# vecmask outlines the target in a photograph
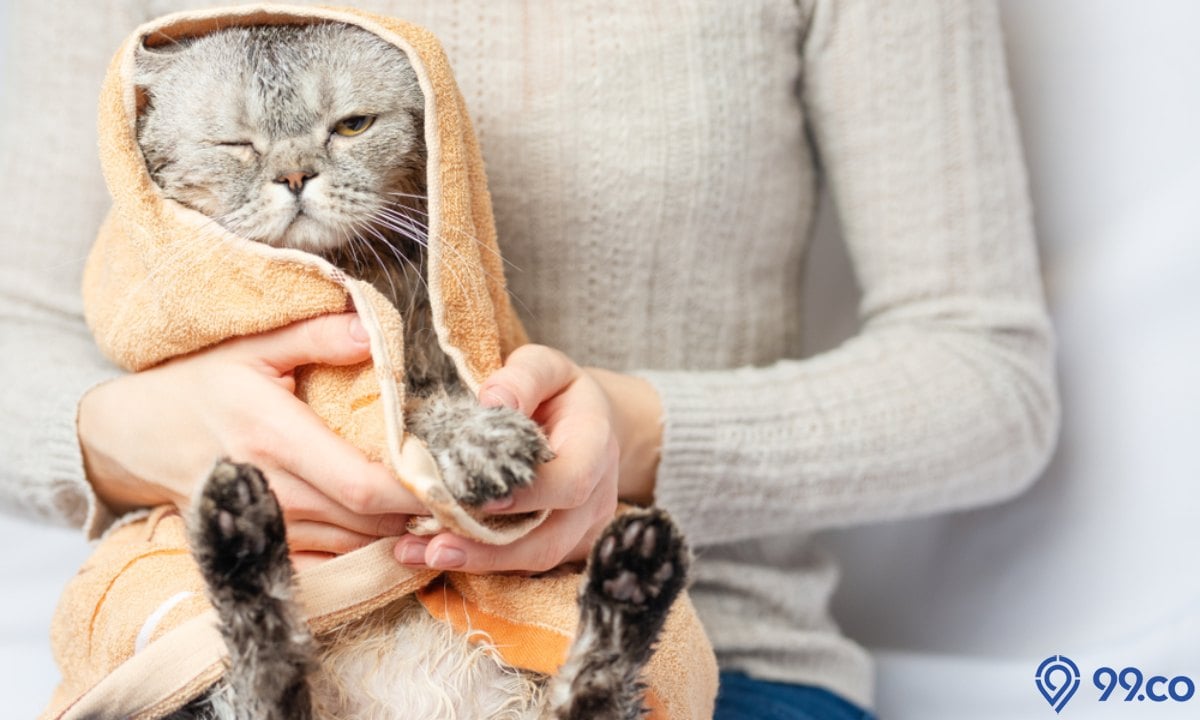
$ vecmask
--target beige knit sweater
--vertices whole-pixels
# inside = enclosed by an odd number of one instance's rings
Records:
[[[725,666],[767,678],[818,684],[869,706],[871,668],[864,652],[839,634],[826,609],[837,567],[808,541],[817,529],[962,508],[1008,497],[1027,486],[1047,458],[1057,424],[1050,330],[1042,301],[1024,177],[995,9],[980,0],[583,0],[567,3],[472,0],[375,0],[356,4],[421,23],[440,35],[480,134],[493,192],[501,245],[515,267],[508,278],[530,335],[586,364],[642,373],[660,390],[666,413],[656,499],[677,517],[700,552],[693,598]],[[98,173],[92,124],[99,78],[116,45],[138,22],[168,11],[211,3],[183,0],[117,0],[105,3],[17,0],[11,3],[0,140],[0,374],[11,381],[0,396],[0,505],[51,521],[82,525],[97,504],[82,473],[73,417],[81,393],[116,372],[99,358],[81,321],[78,285],[83,258],[108,202]],[[820,184],[830,188],[862,293],[860,334],[833,352],[806,359],[801,356],[801,277]]]

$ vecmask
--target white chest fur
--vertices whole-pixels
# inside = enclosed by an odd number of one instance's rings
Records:
[[[544,676],[514,670],[500,661],[487,642],[458,633],[446,623],[434,619],[412,598],[347,629],[332,638],[321,654],[321,667],[311,686],[317,718],[324,719],[382,720],[420,718],[456,719],[493,718],[500,720],[532,720],[541,716]]]

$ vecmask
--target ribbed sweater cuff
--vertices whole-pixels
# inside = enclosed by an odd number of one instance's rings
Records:
[[[656,505],[668,511],[692,541],[702,541],[706,535],[704,518],[721,511],[720,505],[729,499],[725,492],[717,492],[725,464],[718,441],[720,413],[713,394],[729,390],[704,381],[703,373],[659,371],[639,371],[634,373],[651,383],[659,394],[663,410],[663,436],[654,497]]]
[[[45,443],[43,456],[48,474],[52,479],[53,507],[60,515],[58,520],[83,529],[88,540],[95,540],[116,520],[114,514],[96,495],[87,479],[77,431],[78,404],[81,397],[93,387],[116,377],[121,373],[116,368],[98,369],[76,378],[77,382],[50,398],[44,415],[45,431],[41,436]]]

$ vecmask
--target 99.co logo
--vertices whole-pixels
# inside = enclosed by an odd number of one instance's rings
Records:
[[[1195,682],[1186,675],[1173,676],[1155,675],[1147,679],[1140,668],[1129,666],[1118,671],[1106,666],[1098,668],[1092,675],[1092,682],[1100,692],[1098,701],[1103,702],[1119,698],[1125,702],[1187,702],[1195,696]],[[1037,688],[1056,713],[1060,713],[1079,688],[1081,681],[1079,667],[1069,658],[1062,655],[1054,655],[1047,658],[1039,665],[1035,680]]]

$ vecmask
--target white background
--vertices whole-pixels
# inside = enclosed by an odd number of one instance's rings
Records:
[[[1081,667],[1084,682],[1061,718],[1200,718],[1200,697],[1185,705],[1120,702],[1121,692],[1102,705],[1089,678],[1099,666],[1139,666],[1147,676],[1186,674],[1200,682],[1200,40],[1200,4],[1184,0],[1003,0],[1009,63],[1029,164],[1048,295],[1059,333],[1064,422],[1059,450],[1044,479],[1025,496],[1002,507],[838,533],[827,542],[845,561],[845,578],[835,609],[847,633],[872,647],[878,659],[880,715],[891,720],[1000,720],[1055,717],[1033,686],[1034,671],[1046,655],[1067,654]],[[46,637],[56,595],[87,553],[80,536],[0,516],[0,703],[5,717],[33,717],[41,708],[57,679]],[[853,329],[853,282],[828,220],[813,258],[813,349],[828,347]]]
[[[1028,494],[1007,505],[953,516],[843,533],[835,548],[845,560],[846,580],[837,597],[837,614],[849,635],[867,641],[879,658],[880,705],[886,718],[920,720],[1054,717],[1032,683],[1038,663],[1049,654],[1066,654],[1080,666],[1084,683],[1061,715],[1065,718],[1200,718],[1200,697],[1185,705],[1120,702],[1121,692],[1101,705],[1090,677],[1099,666],[1139,666],[1147,676],[1187,674],[1200,683],[1200,41],[1200,4],[1184,0],[1131,3],[1112,0],[1009,0],[1002,2],[1011,76],[1028,156],[1046,287],[1060,342],[1059,376],[1065,409],[1059,449],[1045,477]]]

